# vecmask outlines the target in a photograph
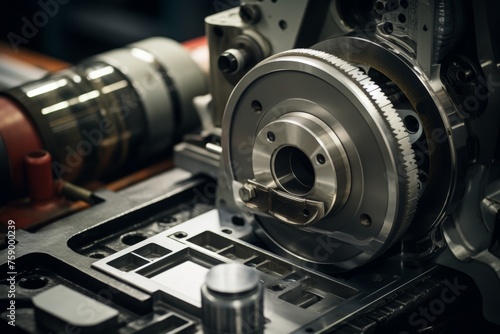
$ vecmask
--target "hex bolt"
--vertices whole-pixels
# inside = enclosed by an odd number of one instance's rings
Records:
[[[240,7],[240,9],[239,14],[241,19],[246,23],[249,24],[255,24],[259,22],[261,18],[261,12],[259,7],[255,5],[245,4]]]
[[[249,184],[245,184],[240,188],[239,193],[240,197],[244,202],[248,202],[252,199],[256,197],[256,194],[255,187]]]

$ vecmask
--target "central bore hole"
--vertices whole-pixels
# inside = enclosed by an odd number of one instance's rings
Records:
[[[301,150],[292,146],[286,146],[279,149],[275,156],[274,165],[274,174],[277,180],[277,182],[282,188],[290,193],[297,195],[304,195],[308,193],[313,189],[315,181],[315,175],[312,163],[306,154]]]

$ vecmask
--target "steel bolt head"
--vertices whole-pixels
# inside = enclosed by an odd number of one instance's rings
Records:
[[[246,23],[249,24],[255,24],[259,22],[261,18],[261,12],[259,7],[255,5],[243,4],[240,8],[239,14],[241,19]]]
[[[240,188],[239,193],[241,199],[245,202],[247,202],[256,197],[255,187],[249,184],[245,184],[244,186]]]

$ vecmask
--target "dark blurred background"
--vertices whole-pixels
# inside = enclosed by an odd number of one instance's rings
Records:
[[[0,2],[0,40],[9,44],[14,48],[28,48],[70,62],[75,62],[89,56],[145,38],[153,36],[165,36],[179,41],[183,41],[204,35],[204,17],[239,4],[239,0],[82,0],[48,0],[18,1],[8,0]]]

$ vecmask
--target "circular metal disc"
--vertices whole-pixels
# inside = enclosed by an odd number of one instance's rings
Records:
[[[256,271],[253,269],[244,265],[235,263],[233,264],[223,264],[215,266],[207,273],[206,282],[208,289],[216,293],[227,294],[241,294],[255,289],[259,283],[259,277]]]
[[[292,50],[270,57],[248,73],[236,87],[228,103],[222,129],[227,131],[223,137],[224,161],[233,180],[243,183],[247,180],[256,178],[252,164],[252,155],[257,137],[261,130],[284,115],[294,112],[307,113],[318,118],[330,127],[340,141],[348,160],[351,178],[349,195],[342,207],[326,216],[314,225],[302,228],[287,225],[265,215],[255,215],[256,220],[273,249],[297,261],[312,265],[331,265],[343,268],[352,268],[360,265],[387,249],[407,229],[415,211],[418,195],[418,185],[416,164],[408,133],[392,105],[377,85],[358,68],[328,53],[311,50]],[[256,101],[262,105],[262,111],[255,112],[251,107]],[[304,152],[312,149],[299,147]]]
[[[417,211],[414,218],[419,224],[412,224],[407,237],[420,238],[445,219],[449,207],[461,200],[465,185],[463,181],[465,177],[467,162],[466,152],[468,132],[464,122],[458,114],[454,105],[439,78],[428,78],[421,72],[415,60],[405,56],[405,52],[398,52],[396,46],[372,41],[360,36],[343,36],[325,40],[312,48],[333,54],[352,63],[373,68],[386,76],[399,87],[408,99],[421,120],[425,139],[423,146],[428,149],[424,156],[417,156],[417,165],[430,164],[424,191],[419,198]]]

